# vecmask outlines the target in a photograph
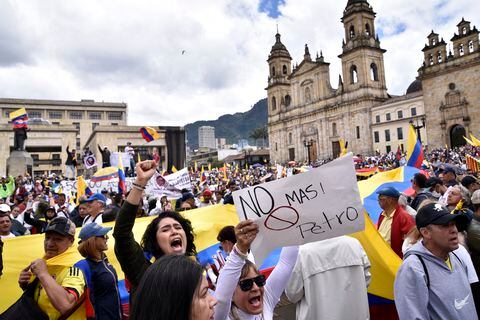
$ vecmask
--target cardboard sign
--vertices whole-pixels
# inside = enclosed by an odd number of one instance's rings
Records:
[[[155,174],[149,181],[146,186],[146,193],[155,195],[160,196],[166,195],[168,199],[175,199],[181,197],[181,190],[184,189],[191,191],[192,189],[190,178],[187,168],[184,168],[176,172],[165,176],[160,175],[157,171]]]
[[[240,220],[252,219],[259,225],[259,232],[251,248],[257,263],[261,264],[270,251],[279,247],[303,244],[353,233],[364,229],[365,225],[363,208],[358,189],[352,154],[351,153],[320,167],[301,174],[240,190],[233,192],[234,203]]]

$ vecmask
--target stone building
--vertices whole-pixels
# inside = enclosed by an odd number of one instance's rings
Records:
[[[475,27],[470,27],[470,22],[462,19],[457,26],[458,30],[451,39],[453,51],[449,49],[447,55],[447,43],[437,34],[432,31],[428,37],[428,42],[423,49],[424,55],[423,65],[418,72],[418,79],[422,81],[426,118],[426,128],[431,147],[442,147],[446,145],[453,147],[466,144],[463,137],[472,133],[476,136],[480,135],[480,92],[479,88],[480,76],[479,32]]]
[[[386,87],[383,55],[386,51],[381,48],[379,39],[375,31],[375,13],[366,0],[349,0],[343,13],[342,22],[344,26],[345,36],[342,46],[342,52],[339,56],[342,64],[342,72],[336,90],[330,83],[330,74],[329,65],[321,53],[313,59],[306,44],[303,61],[298,65],[292,66],[290,53],[281,41],[281,36],[277,33],[275,42],[268,57],[269,73],[267,90],[268,98],[268,124],[271,160],[282,163],[291,160],[303,161],[334,157],[340,153],[340,138],[348,142],[348,148],[355,153],[372,154],[371,108],[383,102],[389,98]]]

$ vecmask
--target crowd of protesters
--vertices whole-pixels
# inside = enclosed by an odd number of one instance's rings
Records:
[[[194,231],[190,222],[177,212],[218,204],[233,204],[232,191],[304,172],[308,164],[292,163],[281,166],[260,165],[243,168],[235,165],[209,170],[190,170],[192,190],[183,189],[181,197],[172,200],[163,195],[145,194],[145,186],[156,170],[155,160],[137,162],[131,190],[125,195],[107,190],[77,199],[62,192],[59,186],[71,173],[65,176],[19,177],[3,177],[0,182],[0,239],[40,233],[45,234],[45,257],[50,258],[68,251],[74,242],[75,227],[81,227],[79,251],[85,260],[62,270],[61,277],[49,278],[43,259],[37,259],[22,271],[18,282],[23,290],[38,293],[37,303],[43,313],[54,319],[75,315],[85,293],[92,305],[82,317],[105,319],[120,319],[122,315],[117,284],[117,272],[123,272],[130,289],[131,319],[194,319],[249,319],[272,319],[273,311],[285,289],[291,300],[298,303],[297,319],[308,319],[314,314],[322,319],[339,319],[346,308],[337,308],[336,314],[330,314],[318,307],[313,313],[305,307],[313,298],[296,283],[288,283],[293,271],[298,280],[305,274],[311,276],[320,272],[299,264],[303,256],[322,264],[321,250],[312,245],[303,247],[299,256],[299,247],[283,248],[278,265],[267,280],[258,270],[249,252],[259,228],[249,220],[224,228],[217,238],[222,246],[211,264],[200,267],[195,261]],[[408,196],[391,187],[378,190],[378,199],[382,212],[377,227],[380,234],[398,256],[405,259],[395,281],[395,305],[385,312],[392,318],[409,319],[449,318],[476,319],[476,310],[480,305],[480,291],[477,274],[480,270],[480,188],[476,172],[468,171],[465,156],[480,156],[480,148],[462,147],[454,149],[425,150],[424,170],[412,179],[413,195]],[[365,316],[366,291],[370,281],[369,262],[359,243],[339,241],[321,246],[325,252],[343,252],[343,261],[358,261],[347,265],[341,264],[329,269],[329,277],[318,276],[308,285],[313,288],[334,286],[326,278],[341,278],[340,274],[350,267],[356,279],[356,291],[363,306],[357,316]],[[355,156],[356,169],[367,168],[392,169],[405,164],[405,155],[399,151],[370,157]],[[100,224],[114,220],[115,253],[122,269],[116,271],[105,257],[109,229]],[[136,241],[132,231],[135,219],[144,216],[156,216],[147,227],[140,243]],[[152,308],[142,308],[147,301]],[[32,274],[39,280],[30,282]],[[211,296],[210,288],[215,290],[215,297]]]

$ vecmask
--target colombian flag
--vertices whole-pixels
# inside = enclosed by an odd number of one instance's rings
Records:
[[[143,138],[148,142],[159,139],[160,137],[160,136],[156,130],[150,127],[143,127],[139,129],[141,133]]]
[[[126,186],[125,179],[125,175],[123,169],[123,163],[121,155],[119,155],[118,166],[118,179],[119,177],[118,186],[118,193],[122,194],[126,194],[127,191]],[[130,168],[133,170],[134,170],[134,168]]]
[[[408,138],[407,153],[407,166],[409,166],[419,168],[421,167],[424,157],[423,152],[423,148],[420,140],[418,140],[415,130],[412,125],[410,125]]]
[[[11,113],[10,114],[10,119],[12,120],[13,128],[16,129],[23,128],[27,128],[28,119],[28,115],[25,108],[21,108]]]
[[[79,198],[83,195],[89,196],[93,194],[92,192],[86,183],[86,182],[83,177],[84,176],[78,176],[77,179],[76,183],[77,185],[77,204],[79,204]]]

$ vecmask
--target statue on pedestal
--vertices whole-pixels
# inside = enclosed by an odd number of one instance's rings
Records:
[[[18,128],[14,128],[14,150],[21,151],[25,151],[25,141],[27,138],[27,132],[28,128],[26,126],[24,127]]]

